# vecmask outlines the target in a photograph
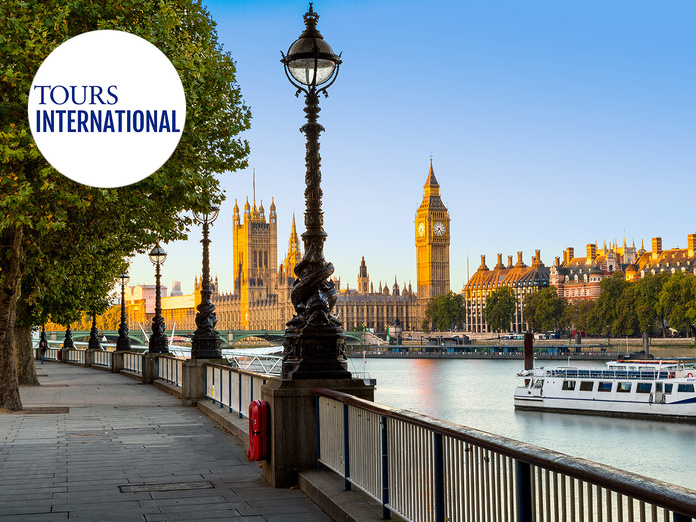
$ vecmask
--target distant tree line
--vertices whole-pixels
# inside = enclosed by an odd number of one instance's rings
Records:
[[[696,276],[682,272],[673,273],[664,272],[657,274],[647,274],[635,283],[627,282],[621,273],[617,273],[601,282],[601,291],[598,300],[567,300],[558,296],[555,287],[550,287],[525,295],[522,301],[524,319],[531,331],[541,331],[576,330],[598,335],[629,336],[641,335],[652,336],[659,334],[666,336],[668,327],[688,336],[693,332],[696,321]],[[503,287],[488,295],[483,313],[485,320],[493,331],[508,331],[512,322],[517,301],[510,287]]]

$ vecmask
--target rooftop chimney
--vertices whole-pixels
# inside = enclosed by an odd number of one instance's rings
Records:
[[[505,267],[502,262],[502,253],[498,253],[497,256],[497,263],[494,269],[497,270],[504,269]]]
[[[597,248],[596,244],[587,244],[587,258],[588,262],[593,262],[597,255]]]
[[[661,237],[654,237],[656,238],[652,238],[652,249],[651,258],[653,259],[657,259],[661,253],[662,251],[662,241]]]
[[[507,268],[513,268],[513,264],[512,259],[513,261],[513,257],[512,255],[508,255],[508,264]]]

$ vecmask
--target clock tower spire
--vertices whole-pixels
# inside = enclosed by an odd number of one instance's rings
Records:
[[[422,202],[416,213],[415,220],[415,237],[417,260],[417,294],[420,311],[420,315],[424,317],[425,307],[430,299],[450,291],[449,249],[450,239],[450,215],[440,196],[440,186],[435,176],[431,157],[428,176],[424,186],[424,193]]]

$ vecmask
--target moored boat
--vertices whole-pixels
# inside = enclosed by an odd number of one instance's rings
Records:
[[[535,368],[521,371],[517,375],[517,385],[514,397],[515,409],[601,415],[637,417],[696,422],[696,371],[693,359],[657,360],[620,360],[608,362],[605,370],[592,370],[569,366],[553,368]]]

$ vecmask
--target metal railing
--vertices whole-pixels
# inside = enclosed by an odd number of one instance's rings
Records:
[[[165,356],[161,356],[157,358],[158,374],[158,378],[168,383],[181,387],[182,385],[183,363],[183,359]]]
[[[215,403],[219,403],[221,408],[226,406],[229,412],[237,412],[240,418],[247,416],[249,406],[253,401],[261,398],[261,386],[271,379],[271,376],[249,372],[232,367],[214,364],[206,364],[206,398],[210,399]]]
[[[142,375],[143,369],[143,361],[142,363],[143,355],[142,353],[125,352],[123,362],[123,369],[137,374]]]
[[[112,367],[112,361],[113,353],[108,351],[93,351],[93,365],[95,365],[110,368]]]
[[[274,355],[235,355],[233,354],[228,356],[228,360],[236,367],[242,370],[272,375],[280,375],[282,366],[282,356]]]
[[[685,522],[696,516],[696,491],[502,437],[403,410],[397,410],[331,390],[315,389],[317,408],[318,461],[344,477],[346,490],[354,485],[382,503],[385,519],[392,512],[413,521],[485,521],[528,522],[603,521]]]

